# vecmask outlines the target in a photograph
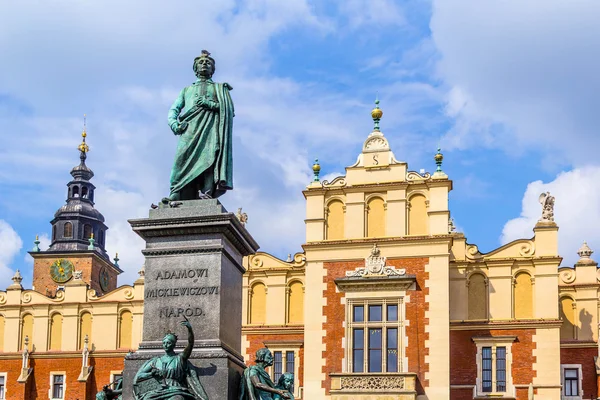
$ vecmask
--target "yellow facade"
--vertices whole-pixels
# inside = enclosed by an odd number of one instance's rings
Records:
[[[4,292],[0,292],[0,315],[4,321],[0,342],[3,342],[3,352],[8,353],[18,352],[24,348],[25,337],[29,338],[29,352],[62,351],[78,351],[83,348],[85,336],[88,335],[89,349],[100,350],[115,350],[119,348],[119,321],[122,314],[129,313],[130,320],[125,327],[130,333],[128,348],[136,349],[141,340],[143,311],[143,279],[138,279],[133,286],[123,286],[101,297],[97,297],[94,291],[87,288],[87,284],[81,280],[74,279],[66,284],[63,291],[59,291],[56,297],[51,298],[32,290],[24,290],[19,283],[13,284]]]

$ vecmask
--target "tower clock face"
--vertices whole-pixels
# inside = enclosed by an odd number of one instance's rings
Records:
[[[106,292],[108,290],[109,284],[109,274],[106,268],[104,267],[103,267],[100,272],[100,277],[99,275],[101,289]]]
[[[68,281],[72,276],[74,268],[73,264],[69,260],[65,259],[59,259],[54,261],[50,268],[50,273],[51,277],[55,282],[60,283],[64,283]]]

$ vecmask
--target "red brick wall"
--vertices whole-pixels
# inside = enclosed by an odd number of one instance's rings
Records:
[[[303,342],[304,338],[303,334],[247,334],[247,338],[249,345],[246,349],[246,354],[248,354],[249,359],[244,360],[247,366],[254,364],[256,351],[261,348],[265,347],[264,342],[275,342],[279,341],[283,342],[288,341],[299,342]],[[303,386],[304,358],[304,348],[302,345],[299,350],[298,360],[295,361],[298,363],[298,381],[301,388]]]
[[[110,382],[110,371],[123,370],[125,352],[122,356],[102,358],[90,357],[90,364],[94,368],[86,383],[77,380],[81,371],[81,357],[59,358],[36,358],[32,355],[30,359],[30,367],[34,369],[26,384],[17,382],[21,369],[21,357],[8,360],[0,360],[0,373],[8,372],[6,385],[7,399],[22,400],[48,399],[48,395],[50,388],[50,372],[66,371],[65,384],[66,388],[65,399],[72,400],[80,400],[95,399],[95,394],[106,384]]]
[[[478,336],[518,336],[511,348],[512,358],[512,378],[515,385],[528,385],[536,375],[533,369],[535,344],[532,339],[536,329],[518,329],[513,330],[484,330],[450,331],[450,385],[476,385],[477,369],[476,361],[477,349],[471,337]],[[468,396],[465,389],[451,390],[451,400],[459,400],[472,398],[472,391]],[[517,400],[527,400],[527,389],[517,389]]]
[[[593,347],[583,348],[561,348],[561,364],[581,364],[582,370],[582,380],[583,398],[589,398],[593,395],[597,397],[598,393],[596,370],[594,361],[594,357],[598,355],[598,350],[597,345]]]
[[[388,259],[388,265],[406,269],[407,274],[414,274],[418,277],[416,290],[407,292],[411,299],[406,305],[406,319],[410,322],[406,330],[408,341],[406,352],[408,360],[408,371],[417,373],[417,390],[419,394],[424,394],[424,389],[429,385],[423,377],[430,367],[424,360],[429,351],[425,347],[425,342],[429,336],[425,332],[425,328],[428,324],[425,313],[429,306],[425,301],[425,295],[429,292],[425,284],[429,276],[425,272],[425,266],[428,262],[428,258],[412,258],[410,259]],[[322,385],[328,395],[330,390],[330,383],[329,374],[342,372],[342,361],[345,355],[342,343],[345,336],[345,329],[343,323],[345,319],[345,306],[341,303],[344,293],[336,291],[335,279],[345,276],[346,272],[364,266],[364,260],[358,261],[334,262],[323,263],[328,274],[323,278],[327,286],[323,293],[327,303],[323,308],[323,314],[326,318],[323,328],[326,332],[323,341],[325,348],[323,355],[326,364],[321,371],[326,374]]]

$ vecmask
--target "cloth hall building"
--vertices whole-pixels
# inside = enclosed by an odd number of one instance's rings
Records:
[[[562,266],[558,248],[558,223],[553,216],[553,197],[548,193],[541,195],[540,221],[533,227],[532,237],[517,240],[485,254],[454,229],[447,200],[454,184],[442,169],[443,154],[435,154],[436,169],[434,173],[413,172],[405,162],[397,160],[379,124],[383,112],[377,107],[371,112],[376,126],[366,139],[355,163],[346,168],[346,174],[331,181],[319,180],[320,165],[313,165],[314,179],[303,192],[306,203],[305,227],[306,237],[302,252],[283,260],[261,251],[244,259],[242,351],[248,365],[257,349],[268,346],[274,354],[274,365],[268,369],[275,381],[283,372],[295,373],[295,398],[343,400],[358,399],[520,399],[553,400],[598,398],[598,340],[600,272],[589,247],[584,243],[578,252],[580,259],[574,266]],[[33,288],[24,289],[18,271],[11,286],[0,292],[0,399],[93,399],[96,392],[122,374],[124,356],[139,346],[144,315],[144,270],[133,285],[117,286],[117,277],[122,271],[117,258],[111,261],[104,246],[108,228],[101,213],[94,206],[93,172],[86,165],[87,149],[85,138],[80,146],[80,164],[71,171],[66,202],[52,218],[52,242],[49,249],[41,251],[37,243],[30,253],[34,260]]]

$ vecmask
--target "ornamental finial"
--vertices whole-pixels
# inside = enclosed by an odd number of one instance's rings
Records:
[[[579,249],[577,253],[580,257],[579,263],[592,261],[591,256],[594,252],[588,245],[586,241],[584,241],[582,245]]]
[[[315,182],[319,182],[319,175],[321,168],[317,158],[316,158],[312,167],[314,175],[314,177],[313,181]]]
[[[36,235],[34,243],[34,247],[32,251],[35,252],[39,252],[41,251],[39,247],[40,242],[39,237],[40,236]]]
[[[118,261],[120,260],[118,256],[118,252],[114,254],[116,255],[115,256],[113,260],[114,260],[114,265],[118,267],[119,267]]]
[[[443,154],[441,153],[441,149],[439,146],[437,149],[437,153],[435,154],[434,159],[436,163],[437,167],[436,168],[436,174],[437,172],[441,173],[442,171]]]
[[[380,131],[379,123],[382,117],[383,113],[381,109],[379,107],[379,100],[377,96],[375,102],[375,107],[371,112],[372,117],[374,122],[374,131]]]
[[[84,114],[83,128],[82,133],[82,142],[78,147],[78,148],[81,153],[81,157],[84,159],[87,152],[89,152],[89,147],[86,143],[87,132],[86,129],[86,114]]]
[[[94,251],[95,249],[95,241],[93,233],[90,235],[89,242],[88,250]]]
[[[23,279],[21,275],[19,270],[17,269],[13,277],[11,278],[15,285],[21,285],[21,283]]]

